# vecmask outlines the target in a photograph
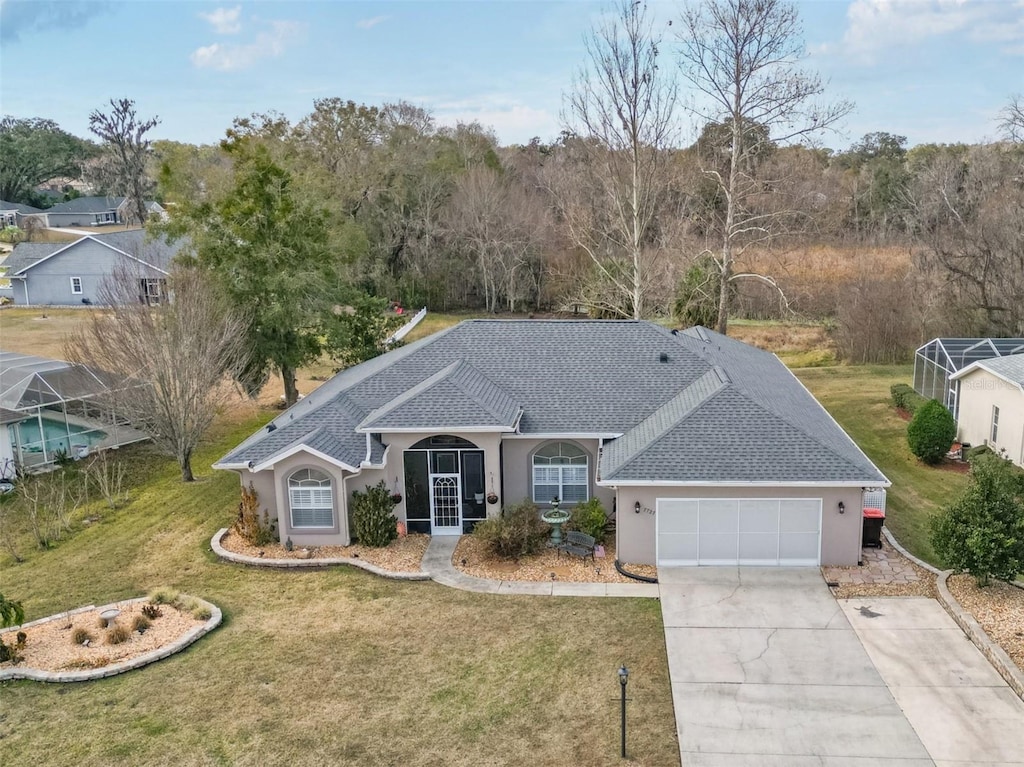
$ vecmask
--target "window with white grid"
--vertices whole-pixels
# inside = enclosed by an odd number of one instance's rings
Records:
[[[588,454],[579,447],[570,443],[553,443],[543,447],[534,454],[532,472],[533,500],[538,503],[549,503],[556,496],[564,505],[587,501],[589,496],[588,467]]]
[[[313,528],[334,527],[332,482],[328,475],[313,469],[302,469],[289,476],[289,496],[291,515],[291,527],[296,528]]]

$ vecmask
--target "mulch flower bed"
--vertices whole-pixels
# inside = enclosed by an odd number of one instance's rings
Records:
[[[535,555],[525,556],[516,560],[503,559],[492,553],[481,540],[471,535],[463,535],[458,543],[453,556],[454,567],[467,575],[499,581],[541,581],[619,583],[636,583],[636,580],[620,575],[614,567],[615,555],[614,541],[605,544],[605,556],[586,560],[548,548]],[[622,563],[629,572],[653,578],[658,575],[655,566]]]
[[[964,609],[971,613],[992,640],[998,644],[1011,658],[1020,670],[1024,671],[1024,590],[1004,582],[994,581],[987,587],[979,588],[971,575],[952,575],[947,582],[951,594]]]
[[[355,544],[348,546],[295,546],[290,552],[278,542],[258,547],[250,544],[230,529],[221,540],[221,545],[228,551],[257,558],[274,559],[318,559],[345,558],[360,559],[391,572],[420,572],[421,562],[431,536],[420,534],[410,534],[398,538],[385,547],[377,548]]]

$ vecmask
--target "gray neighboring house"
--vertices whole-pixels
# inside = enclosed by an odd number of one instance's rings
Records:
[[[85,235],[72,243],[19,243],[2,264],[11,283],[12,296],[15,303],[21,305],[69,306],[100,303],[100,286],[119,269],[127,270],[138,281],[140,302],[158,304],[166,294],[166,283],[171,261],[183,246],[182,240],[170,243],[162,239],[147,240],[144,229]]]
[[[47,226],[53,228],[83,226],[97,226],[124,223],[131,218],[128,199],[124,197],[93,196],[76,198],[65,202],[57,203],[45,211]],[[146,201],[146,207],[150,215],[165,216],[166,210],[155,201]]]
[[[243,487],[252,484],[282,539],[301,545],[349,544],[351,493],[382,481],[399,497],[394,513],[411,531],[454,536],[470,531],[480,519],[498,514],[503,504],[529,498],[545,509],[556,495],[566,508],[596,496],[616,519],[617,557],[624,562],[664,565],[855,565],[861,556],[863,493],[891,484],[776,356],[700,327],[677,333],[643,321],[471,320],[341,372],[222,458],[214,468],[238,471]]]
[[[0,227],[13,226],[17,226],[22,227],[25,219],[29,217],[37,219],[41,225],[45,226],[45,211],[28,205],[0,200]]]

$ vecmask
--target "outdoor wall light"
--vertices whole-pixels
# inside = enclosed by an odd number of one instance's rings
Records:
[[[636,514],[639,514],[641,510],[641,503],[637,500],[634,505],[634,510]]]
[[[844,502],[840,501],[838,504],[838,510],[840,514],[844,514],[846,509],[845,510],[845,506]]]

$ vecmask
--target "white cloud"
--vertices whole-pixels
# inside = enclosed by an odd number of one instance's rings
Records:
[[[454,126],[460,122],[464,123],[479,122],[483,127],[493,129],[502,144],[520,143],[525,144],[535,135],[546,141],[557,137],[560,127],[557,113],[540,108],[532,107],[503,96],[492,95],[474,99],[428,103],[440,124]]]
[[[356,26],[361,29],[370,29],[390,19],[391,15],[379,15],[374,17],[362,19],[356,22]]]
[[[992,2],[988,0],[853,0],[847,11],[848,25],[844,35],[842,47],[846,52],[870,59],[875,53],[894,46],[908,46],[935,37],[957,33],[964,35],[973,42],[997,44],[1005,52],[1019,51],[1024,41],[1024,5],[1020,2]],[[822,47],[821,53],[830,49]]]
[[[240,20],[241,10],[241,4],[232,8],[218,8],[209,13],[200,12],[198,15],[211,24],[216,32],[220,34],[238,34],[241,30],[241,24]]]
[[[305,25],[297,22],[287,21],[270,21],[268,29],[259,33],[251,43],[241,44],[228,44],[216,43],[196,49],[189,58],[195,67],[213,69],[221,71],[237,71],[250,68],[262,59],[279,57],[284,53],[288,46],[301,37],[305,29]]]

